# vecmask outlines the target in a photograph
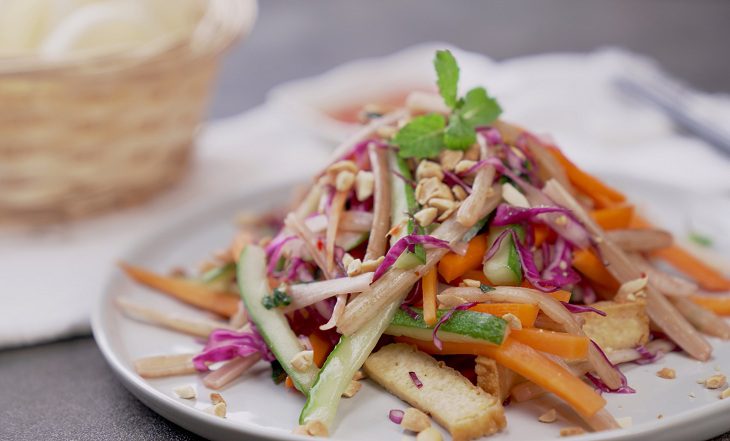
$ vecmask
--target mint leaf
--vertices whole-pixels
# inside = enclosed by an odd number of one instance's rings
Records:
[[[459,77],[459,67],[453,55],[447,50],[437,50],[433,63],[437,74],[437,84],[441,95],[445,103],[448,107],[453,109],[456,105],[457,101],[457,88]]]
[[[445,131],[444,142],[447,149],[454,150],[466,150],[476,142],[476,133],[473,126],[467,123],[465,119],[458,114],[454,114],[449,120],[449,123]]]
[[[397,133],[392,142],[399,147],[399,156],[406,158],[411,157],[420,159],[437,156],[443,147],[443,137],[445,125],[445,120],[443,116],[436,114],[430,114],[417,117],[413,119]]]
[[[485,89],[481,87],[477,87],[467,92],[462,106],[454,112],[473,128],[479,126],[487,125],[495,121],[502,112],[502,110],[497,101],[493,98],[489,97]]]

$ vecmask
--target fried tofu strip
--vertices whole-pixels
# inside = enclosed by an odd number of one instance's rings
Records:
[[[584,332],[606,352],[610,352],[614,350],[631,348],[647,343],[649,336],[649,318],[645,311],[645,302],[640,301],[621,303],[609,301],[603,301],[592,304],[591,306],[606,313],[605,317],[592,312],[580,313],[585,321],[583,328]]]
[[[370,355],[364,365],[365,373],[391,393],[415,407],[431,415],[435,420],[449,431],[454,441],[467,441],[498,432],[506,426],[504,410],[500,400],[475,386],[458,372],[412,346],[404,344],[391,344]],[[423,385],[421,388],[416,387],[408,372],[414,372]]]
[[[477,385],[486,392],[493,396],[498,397],[500,402],[504,402],[508,397],[512,388],[519,382],[524,379],[512,371],[496,363],[496,361],[490,358],[479,355],[476,359],[475,370],[477,377]]]

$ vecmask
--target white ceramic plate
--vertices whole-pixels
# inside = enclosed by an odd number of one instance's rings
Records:
[[[192,308],[138,286],[128,280],[119,272],[114,272],[93,316],[94,335],[106,359],[127,388],[143,402],[161,415],[193,432],[214,440],[267,439],[308,439],[290,434],[304,401],[301,395],[271,383],[268,365],[262,363],[222,392],[228,404],[228,417],[223,419],[201,412],[210,405],[209,392],[196,375],[147,381],[139,377],[132,368],[133,360],[144,356],[198,351],[202,345],[193,338],[130,320],[115,310],[112,299],[124,295],[178,312],[201,314]],[[669,355],[656,364],[643,366],[627,365],[624,369],[631,385],[638,391],[635,395],[607,395],[609,409],[617,418],[632,417],[633,426],[627,429],[570,438],[576,440],[677,440],[706,439],[730,430],[730,400],[719,400],[719,392],[707,390],[695,381],[724,368],[730,375],[730,343],[711,340],[715,350],[714,359],[704,364],[677,353]],[[285,185],[249,195],[201,211],[198,215],[163,227],[158,234],[138,244],[123,260],[162,271],[178,265],[194,266],[213,250],[226,246],[233,232],[232,217],[240,210],[263,210],[287,202],[289,186]],[[332,438],[339,440],[400,440],[403,435],[398,426],[390,422],[387,416],[390,409],[407,407],[372,383],[367,383],[354,399],[343,399]],[[508,406],[507,411],[508,429],[492,439],[526,440],[558,438],[561,427],[581,424],[572,413],[554,399],[546,398],[540,401]],[[682,226],[698,209],[700,196],[685,193],[678,189],[659,188],[650,183],[614,178],[609,181],[629,190],[636,201],[653,201],[648,207],[654,212],[671,214]],[[194,383],[198,391],[198,400],[182,400],[173,396],[173,386]],[[561,418],[554,424],[542,424],[536,421],[541,409],[557,408]],[[655,372],[665,366],[677,370],[677,380],[666,380],[656,377]],[[730,203],[722,199],[712,203]]]

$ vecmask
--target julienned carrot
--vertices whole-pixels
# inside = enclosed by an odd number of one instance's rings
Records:
[[[318,367],[322,367],[328,356],[331,351],[332,347],[330,343],[318,332],[314,332],[308,336],[313,352],[313,361]]]
[[[591,217],[605,230],[629,228],[634,212],[634,207],[631,205],[621,205],[616,207],[604,208],[591,211]]]
[[[534,247],[540,247],[545,240],[549,237],[551,231],[547,226],[543,225],[535,225],[534,230]]]
[[[702,288],[709,291],[726,291],[730,290],[730,279],[720,272],[705,263],[678,245],[671,245],[671,246],[651,252],[652,256],[664,260],[679,271],[691,278]],[[635,215],[632,220],[632,227],[652,227],[651,223],[639,215]]]
[[[571,297],[571,292],[563,290],[553,291],[555,292],[546,293],[555,299],[562,302],[569,302]]]
[[[423,307],[424,321],[430,326],[434,326],[437,322],[436,309],[437,311],[437,301],[436,297],[438,288],[438,277],[436,269],[433,268],[425,274],[422,279],[423,303]]]
[[[559,149],[555,148],[549,150],[565,169],[570,181],[575,187],[595,201],[601,206],[610,206],[611,203],[623,202],[627,199],[623,194],[605,184],[598,179],[580,169],[566,157],[563,154]]]
[[[287,388],[291,389],[296,390],[294,386],[293,382],[289,376],[286,376],[285,385]]]
[[[423,351],[432,354],[454,355],[461,354],[482,355],[493,359],[501,365],[521,375],[530,381],[553,393],[565,401],[581,415],[587,418],[592,416],[605,407],[606,401],[589,386],[564,368],[541,354],[534,349],[513,339],[509,338],[500,346],[468,343],[442,342],[444,348],[439,351],[431,341],[422,341],[399,336],[398,340],[414,345]]]
[[[465,272],[461,277],[462,280],[467,279],[476,280],[488,286],[492,286],[492,284],[487,278],[484,274],[482,270],[478,269],[473,269]]]
[[[512,314],[518,318],[524,327],[529,328],[533,326],[540,308],[537,305],[512,303],[482,303],[471,307],[470,310],[489,314],[501,317],[506,314]]]
[[[559,301],[565,302],[569,302],[571,297],[571,292],[563,290],[559,290],[551,292],[545,294],[550,296],[555,299]],[[536,289],[529,281],[525,279],[520,286],[525,288]]]
[[[180,278],[162,276],[142,268],[129,265],[125,263],[118,264],[128,276],[140,283],[169,295],[183,302],[229,318],[236,313],[240,297],[235,293],[213,291],[205,284]]]
[[[709,266],[693,255],[676,245],[654,251],[650,255],[664,260],[678,270],[691,278],[704,289],[710,291],[726,291],[730,290],[730,279],[715,269]]]
[[[449,253],[442,258],[438,265],[438,272],[447,283],[461,276],[467,271],[475,268],[481,264],[487,249],[487,235],[484,234],[476,236],[470,241],[465,255],[461,256],[455,253]]]
[[[714,295],[710,296],[704,295],[694,295],[690,297],[693,302],[705,308],[710,310],[719,315],[730,315],[730,296],[724,295]]]
[[[572,265],[589,280],[607,288],[614,290],[618,289],[619,285],[615,278],[610,274],[601,260],[597,257],[595,253],[586,249],[574,251]]]
[[[518,330],[511,330],[510,337],[537,350],[556,355],[569,361],[585,360],[587,358],[589,345],[590,341],[588,337],[534,328],[525,328]]]

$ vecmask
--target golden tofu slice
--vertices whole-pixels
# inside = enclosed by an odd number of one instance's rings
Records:
[[[631,348],[647,343],[649,336],[649,318],[645,311],[645,301],[619,303],[611,301],[601,301],[590,306],[607,313],[605,317],[592,312],[580,313],[585,321],[583,328],[584,332],[606,352],[621,349]]]
[[[450,432],[454,441],[466,441],[493,434],[503,429],[507,425],[501,400],[475,386],[458,372],[412,346],[404,344],[391,344],[370,355],[363,366],[367,375],[391,393],[415,407],[430,415]],[[414,372],[423,385],[420,389],[416,386],[409,373]]]
[[[497,364],[495,360],[482,356],[476,358],[475,370],[477,377],[477,385],[486,392],[493,396],[498,397],[500,402],[504,402],[509,395],[512,387],[523,378],[511,370]]]

